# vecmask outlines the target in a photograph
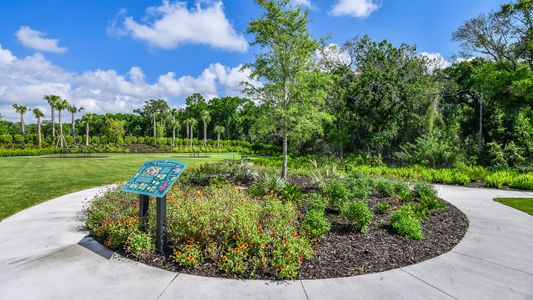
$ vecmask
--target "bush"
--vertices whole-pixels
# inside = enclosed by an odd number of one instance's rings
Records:
[[[327,207],[328,203],[326,199],[320,195],[315,193],[311,193],[313,194],[308,194],[305,200],[306,200],[306,208],[308,211],[311,210],[315,210],[324,211]]]
[[[280,195],[285,186],[285,181],[279,176],[266,173],[260,175],[254,185],[254,188],[258,191],[263,195],[270,194],[275,194]]]
[[[147,233],[139,231],[132,231],[129,235],[126,241],[125,248],[126,251],[133,256],[140,259],[144,259],[149,255],[155,250],[154,244],[151,236]]]
[[[323,196],[327,199],[330,206],[335,209],[340,210],[345,204],[349,196],[349,192],[345,185],[341,181],[335,180],[337,181],[330,181],[329,183],[321,185],[321,192]]]
[[[376,212],[380,214],[384,214],[386,211],[390,209],[391,205],[387,202],[379,202],[376,206]]]
[[[312,209],[307,212],[303,221],[301,227],[306,233],[306,234],[312,238],[319,238],[331,230],[331,224],[327,218],[326,218],[323,210],[316,209]]]
[[[423,182],[424,183],[417,183],[415,186],[415,192],[418,202],[422,205],[430,212],[435,209],[439,208],[444,207],[444,204],[440,202],[437,196],[437,191],[433,188],[431,184]]]
[[[291,184],[286,184],[283,188],[281,193],[281,197],[284,201],[295,202],[301,198],[302,194],[301,190],[300,189],[297,185]]]
[[[348,203],[342,210],[342,214],[349,220],[357,224],[359,228],[362,233],[366,233],[368,230],[373,217],[372,213],[368,206],[367,202],[362,200],[356,200]]]
[[[395,230],[398,234],[409,239],[418,240],[423,239],[422,231],[422,227],[421,223],[417,218],[411,207],[412,206],[403,206],[391,213],[389,217],[389,221],[391,225]]]
[[[366,199],[372,190],[371,182],[368,178],[364,177],[355,177],[351,176],[350,178],[346,179],[344,183],[347,188],[349,192],[349,199],[362,200]]]

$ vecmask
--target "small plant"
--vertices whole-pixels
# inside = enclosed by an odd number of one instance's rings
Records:
[[[395,195],[396,191],[396,184],[394,181],[382,179],[380,179],[375,182],[375,188],[378,193],[382,196],[387,197],[391,197]]]
[[[174,258],[176,262],[183,266],[190,267],[198,267],[201,263],[203,258],[201,249],[198,243],[195,243],[194,239],[192,238],[187,241],[187,243],[176,246],[174,254]]]
[[[327,207],[328,203],[326,199],[319,194],[313,193],[312,194],[308,194],[308,195],[305,200],[306,202],[306,208],[308,211],[313,210],[324,211]]]
[[[342,213],[346,218],[352,222],[357,223],[359,228],[362,233],[366,233],[368,230],[373,217],[373,213],[369,208],[367,202],[362,200],[356,200],[350,202],[342,209]]]
[[[148,233],[137,231],[130,233],[126,242],[125,247],[126,252],[137,258],[141,259],[145,258],[153,252],[155,248],[153,243],[152,238]]]
[[[386,211],[390,209],[391,205],[387,202],[379,202],[376,206],[376,211],[377,213],[382,214],[386,212]]]
[[[347,188],[349,192],[349,198],[357,200],[365,200],[372,190],[371,180],[365,177],[350,177],[344,183]]]
[[[421,223],[417,218],[411,206],[407,205],[403,206],[391,213],[389,220],[392,226],[398,234],[409,239],[418,240],[423,239],[422,231],[422,227]]]
[[[312,209],[307,212],[303,221],[300,227],[306,232],[309,237],[314,238],[319,238],[331,230],[331,224],[325,216],[323,211],[316,209]]]
[[[415,193],[417,197],[418,202],[424,206],[429,211],[440,208],[445,206],[438,200],[437,193],[429,183],[419,183],[415,185]]]
[[[322,184],[321,189],[322,194],[328,201],[330,206],[335,209],[340,210],[345,204],[348,199],[349,195],[349,191],[343,183],[339,181],[332,181],[327,184]]]
[[[276,175],[266,173],[259,176],[254,186],[260,191],[261,191],[263,195],[270,194],[280,194],[286,185],[284,180],[280,177]]]
[[[291,184],[286,184],[283,188],[282,192],[281,193],[281,199],[285,201],[294,202],[295,202],[301,198],[302,194],[302,193],[300,189],[297,185]]]

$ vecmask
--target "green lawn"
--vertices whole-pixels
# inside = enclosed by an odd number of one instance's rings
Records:
[[[214,162],[233,158],[238,159],[240,155],[231,153],[215,154],[208,154],[210,158],[187,158],[175,157],[179,155],[188,156],[188,154],[167,153],[169,154],[96,154],[110,157],[85,159],[81,158],[54,158],[32,157],[16,157],[0,158],[0,220],[26,208],[58,196],[85,189],[112,183],[126,181],[138,168],[145,161],[157,159],[170,159],[182,161],[192,166],[208,162]]]
[[[533,198],[495,198],[494,201],[504,204],[527,213],[531,215],[533,215]]]

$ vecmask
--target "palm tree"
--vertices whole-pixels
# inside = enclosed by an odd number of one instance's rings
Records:
[[[63,134],[62,119],[62,111],[68,108],[69,104],[66,99],[60,99],[56,105],[55,108],[58,110],[59,126],[60,133],[58,141],[56,145],[56,147],[58,143],[60,147],[62,147],[66,146],[66,142]]]
[[[180,124],[178,118],[179,110],[174,108],[170,111],[170,118],[171,116],[170,123],[170,124],[172,128],[172,147],[174,147],[175,146],[176,130],[179,130]]]
[[[90,124],[94,123],[96,118],[94,114],[86,114],[82,117],[82,121],[85,123],[86,129],[86,135],[85,146],[89,146],[89,140],[90,128]]]
[[[79,107],[79,108],[73,105],[69,105],[67,108],[67,110],[71,113],[72,119],[71,118],[72,133],[74,141],[74,145],[78,144],[77,143],[76,140],[75,121],[75,114],[84,110],[84,108],[83,107]]]
[[[12,106],[15,111],[20,114],[21,130],[23,136],[25,136],[25,130],[24,119],[24,115],[29,109],[28,107],[24,105],[14,104]]]
[[[219,149],[220,145],[220,139],[221,133],[222,135],[225,131],[225,127],[217,125],[216,127],[215,125],[214,131],[217,135],[217,146]]]
[[[42,119],[45,115],[43,113],[39,108],[34,108],[33,111],[34,116],[37,120],[38,130],[38,146],[41,146],[42,142],[42,130],[41,132]]]
[[[61,99],[60,96],[54,95],[45,95],[44,98],[48,103],[50,105],[51,111],[52,131],[52,135],[55,141],[55,110],[57,105]]]
[[[189,133],[190,141],[190,147],[194,146],[193,145],[194,128],[196,127],[197,123],[197,121],[195,119],[189,118],[187,121],[188,124],[190,129],[190,135]]]
[[[207,126],[210,121],[211,121],[211,117],[208,111],[206,110],[201,112],[201,120],[203,121],[204,139],[204,146],[207,145]]]

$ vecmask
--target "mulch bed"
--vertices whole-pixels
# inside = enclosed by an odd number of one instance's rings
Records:
[[[423,229],[424,239],[419,241],[409,240],[395,234],[387,221],[388,215],[394,208],[403,205],[397,200],[372,196],[369,200],[369,205],[372,209],[379,202],[386,201],[391,204],[391,209],[383,215],[375,213],[373,221],[366,234],[360,233],[342,217],[333,212],[328,212],[328,217],[332,223],[332,230],[315,244],[315,253],[312,259],[303,263],[299,273],[298,279],[318,279],[344,277],[384,271],[421,262],[449,251],[460,242],[468,228],[468,219],[458,208],[443,200],[448,206],[434,211],[429,219],[423,221]],[[168,254],[164,255],[153,255],[145,259],[143,263],[172,271],[196,275],[212,277],[239,278],[247,278],[247,276],[238,277],[234,275],[220,272],[214,263],[207,263],[196,269],[179,267]],[[276,280],[271,274],[258,274],[252,279],[261,279]],[[289,180],[298,183],[306,183],[306,179],[292,176]]]

